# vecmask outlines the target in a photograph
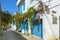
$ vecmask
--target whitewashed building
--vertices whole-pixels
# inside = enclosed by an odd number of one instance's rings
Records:
[[[54,40],[59,38],[59,27],[60,27],[59,23],[60,24],[60,0],[41,0],[43,3],[44,4],[44,12],[43,15],[40,15],[40,17],[42,19],[42,24],[44,24],[42,25],[43,28],[42,29],[44,30],[42,32],[43,33],[43,40]],[[22,12],[21,13],[23,13],[26,12],[28,8],[30,8],[30,7],[35,6],[34,8],[37,9],[39,4],[38,3],[40,0],[17,0],[17,6],[19,6],[20,7],[23,2],[23,6],[21,8],[18,9],[22,9]],[[29,32],[31,33],[31,29],[29,28]],[[45,5],[47,5],[45,6]],[[47,7],[46,6],[47,6]],[[21,11],[21,10],[20,10]],[[24,29],[23,29],[24,30]],[[24,33],[24,32],[23,33]],[[34,33],[35,33],[35,32]]]
[[[44,39],[45,40],[54,40],[54,38],[59,38],[59,33],[60,21],[60,8],[59,10],[60,6],[60,1],[58,0],[51,0],[50,1],[49,3],[47,2],[46,5],[48,5],[50,11],[49,14],[44,14],[43,17],[43,31],[44,35],[43,33]],[[45,2],[50,0],[48,0],[44,0],[42,1]]]

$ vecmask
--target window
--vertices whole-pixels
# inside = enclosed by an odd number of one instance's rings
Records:
[[[20,14],[22,14],[22,4],[20,7]]]
[[[52,16],[53,20],[52,18],[53,21],[53,24],[57,24],[57,17],[56,16]]]
[[[23,10],[25,10],[25,1],[23,4]]]
[[[22,11],[26,10],[25,9],[25,0],[22,4]]]

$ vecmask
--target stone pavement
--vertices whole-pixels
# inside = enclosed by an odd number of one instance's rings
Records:
[[[22,36],[28,40],[42,40],[42,39],[35,37],[31,35],[28,36],[21,33],[17,31],[16,32],[18,33],[22,35]]]
[[[28,40],[23,37],[23,36],[16,32],[11,30],[7,30],[9,31],[4,31],[2,36],[1,34],[0,36],[0,40]]]

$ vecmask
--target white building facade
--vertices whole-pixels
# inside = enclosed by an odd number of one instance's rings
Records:
[[[48,14],[45,10],[43,14],[44,15],[40,15],[41,17],[39,18],[43,19],[43,40],[54,40],[59,38],[59,30],[60,24],[59,26],[60,22],[60,8],[59,10],[60,6],[60,0],[42,0],[42,1],[45,7],[45,5],[47,5],[49,9]],[[34,7],[36,10],[39,4],[38,3],[40,0],[17,0],[17,6],[18,6],[24,1],[25,1],[25,8],[23,12],[22,13],[26,12],[28,8],[33,7],[31,6],[36,6]],[[31,31],[29,28],[29,33]],[[48,8],[43,9],[46,10]],[[22,9],[23,9],[23,8],[22,7]]]
[[[44,14],[43,17],[43,31],[44,35],[43,33],[44,39],[45,40],[54,40],[55,38],[59,38],[59,30],[60,24],[59,26],[60,22],[60,12],[59,14],[60,10],[59,7],[60,9],[60,2],[59,4],[60,1],[58,0],[50,0],[50,3],[46,3],[46,6],[47,4],[50,10],[49,14]],[[49,0],[47,0],[43,1],[45,0],[42,1],[45,2]]]

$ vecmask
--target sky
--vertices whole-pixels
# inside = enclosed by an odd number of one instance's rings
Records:
[[[2,9],[2,11],[9,11],[11,13],[15,13],[17,10],[18,9],[16,5],[16,0],[0,0]]]

